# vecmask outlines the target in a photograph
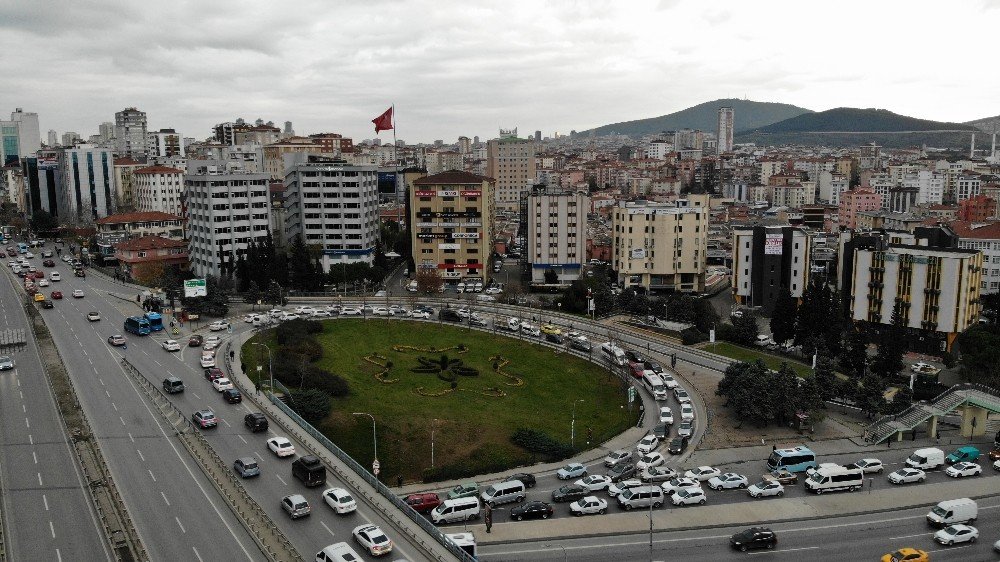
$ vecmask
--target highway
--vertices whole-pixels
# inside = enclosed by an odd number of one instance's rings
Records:
[[[2,492],[0,508],[8,536],[7,553],[9,560],[113,560],[81,473],[58,413],[52,393],[43,373],[37,347],[23,307],[24,292],[12,286],[7,277],[9,273],[0,280],[0,330],[23,329],[28,343],[19,351],[3,350],[0,355],[10,355],[17,364],[13,370],[0,371],[0,481]]]

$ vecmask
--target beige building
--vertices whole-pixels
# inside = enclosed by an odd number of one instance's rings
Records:
[[[117,208],[122,209],[135,208],[135,187],[133,174],[136,170],[147,167],[147,165],[128,158],[116,158],[114,161],[114,171],[116,179],[116,186]]]
[[[523,194],[525,194],[534,183],[536,179],[535,144],[532,140],[516,138],[516,129],[512,131],[501,130],[500,138],[489,140],[487,148],[487,164],[486,175],[496,180],[495,202],[498,208],[516,210]]]
[[[323,146],[315,142],[311,139],[302,137],[291,137],[280,142],[263,146],[264,173],[268,174],[273,180],[283,180],[285,175],[285,168],[284,155],[291,153],[306,153],[319,154],[323,153]]]
[[[811,205],[815,203],[816,186],[816,182],[808,181],[804,181],[800,183],[771,187],[771,202],[772,206],[783,206],[791,208],[799,208],[805,205]]]
[[[591,200],[585,191],[548,191],[544,189],[535,189],[527,198],[527,220],[528,232],[526,252],[531,268],[531,283],[546,283],[545,276],[547,271],[554,271],[560,284],[568,284],[580,277],[583,265],[586,259],[587,217]]]
[[[154,236],[176,240],[183,240],[185,236],[185,219],[179,216],[157,211],[150,212],[138,212],[117,214],[98,219],[95,223],[98,235],[120,234],[126,239]]]
[[[443,283],[452,283],[478,278],[487,284],[490,271],[488,266],[492,253],[492,233],[494,213],[494,179],[460,171],[449,171],[414,180],[410,198],[410,216],[413,256],[417,270],[436,270]]]
[[[618,274],[618,280],[625,287],[640,286],[649,291],[672,290],[691,292],[703,292],[705,285],[705,265],[707,253],[708,221],[709,209],[701,207],[679,207],[673,204],[658,204],[639,202],[616,206],[613,210],[613,268]]]
[[[137,210],[141,212],[150,212],[157,211],[179,216],[183,215],[181,200],[181,196],[184,191],[184,172],[178,169],[162,166],[152,166],[134,170],[132,174],[134,202]]]

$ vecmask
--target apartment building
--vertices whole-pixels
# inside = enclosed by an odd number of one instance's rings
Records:
[[[816,187],[816,182],[808,181],[803,182],[771,187],[771,194],[770,199],[772,206],[784,206],[790,208],[799,208],[805,205],[811,205],[815,203]]]
[[[547,283],[545,276],[548,271],[554,271],[560,284],[568,284],[579,278],[586,258],[587,216],[591,200],[585,191],[548,190],[540,186],[527,195],[526,215],[527,233],[526,257],[531,266],[531,283],[536,284]]]
[[[176,240],[181,240],[185,239],[184,228],[185,220],[180,216],[157,211],[151,212],[138,212],[117,214],[102,218],[95,221],[98,236],[106,236],[119,235],[123,239],[151,236],[161,237]]]
[[[959,236],[958,247],[963,249],[979,251],[983,254],[982,277],[980,284],[980,294],[992,294],[1000,292],[1000,222],[978,222],[963,220],[949,222],[948,226]]]
[[[487,176],[495,179],[495,203],[498,208],[512,211],[516,210],[521,198],[536,181],[535,144],[532,140],[517,138],[515,129],[511,131],[500,130],[500,138],[489,140],[487,148]]]
[[[298,154],[285,172],[284,185],[283,219],[285,240],[292,241],[299,235],[307,245],[322,247],[321,261],[324,271],[329,271],[332,265],[362,262],[372,263],[379,234],[378,201],[378,174],[375,166],[353,166],[339,159],[308,154]]]
[[[141,269],[155,264],[166,268],[175,267],[180,271],[187,271],[190,265],[187,245],[185,241],[166,238],[150,235],[118,243],[114,248],[114,257],[118,262],[120,271],[127,276],[138,277],[144,274]]]
[[[449,171],[414,180],[409,200],[413,258],[418,270],[436,270],[444,283],[456,283],[469,278],[481,278],[485,284],[490,276],[489,262],[492,254],[492,237],[495,203],[494,187],[496,180],[462,171]]]
[[[121,156],[137,159],[143,159],[147,152],[147,118],[146,113],[135,108],[131,107],[115,113],[115,131],[116,153]]]
[[[979,175],[962,175],[957,178],[955,192],[955,201],[959,203],[963,201],[980,195],[982,187],[982,181]]]
[[[839,208],[839,223],[841,227],[853,229],[858,227],[858,215],[863,212],[880,210],[882,206],[882,196],[869,189],[858,188],[853,190],[847,191],[841,194]]]
[[[996,220],[998,208],[997,200],[985,195],[978,195],[959,202],[958,219],[962,221],[981,222]]]
[[[322,145],[315,143],[313,139],[301,137],[291,137],[280,142],[264,146],[263,153],[264,173],[274,180],[282,180],[285,175],[285,154],[304,153],[319,154],[323,153]]]
[[[804,229],[788,226],[758,226],[751,228],[737,228],[733,230],[732,289],[736,303],[750,307],[762,307],[765,315],[771,314],[783,288],[787,288],[793,297],[801,298],[809,280],[811,248],[810,239]]]
[[[146,133],[146,148],[147,156],[151,158],[167,158],[177,156],[185,156],[185,149],[182,135],[178,133],[173,129],[162,129],[158,131],[150,132]]]
[[[268,189],[269,177],[265,174],[230,173],[224,171],[224,163],[202,163],[195,166],[185,178],[185,192],[189,239],[189,252],[192,268],[197,275],[219,275],[222,256],[229,256],[231,251],[234,258],[245,251],[252,239],[262,245],[267,238],[270,224],[270,197]]]
[[[615,205],[612,211],[613,239],[613,269],[618,273],[618,281],[624,287],[640,287],[648,291],[671,290],[690,292],[704,292],[709,209],[700,207],[679,207],[675,204],[661,204],[639,201]]]
[[[133,201],[137,210],[143,212],[158,212],[179,215],[183,214],[181,197],[184,191],[184,170],[163,166],[150,166],[132,170],[132,179]]]

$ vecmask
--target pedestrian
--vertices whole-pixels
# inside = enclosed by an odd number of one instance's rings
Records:
[[[401,488],[403,484],[403,477],[402,475],[398,475],[397,478],[397,487],[399,487]]]
[[[258,396],[259,394],[260,388],[260,384],[259,380],[255,380],[254,384],[255,386],[255,392]]]
[[[491,534],[492,520],[492,507],[487,503],[485,513],[484,520],[486,527],[486,532]]]
[[[136,301],[137,303],[141,303],[141,293],[139,294],[137,294]]]
[[[229,352],[230,361],[233,361],[234,359],[234,352],[235,351],[231,350]]]

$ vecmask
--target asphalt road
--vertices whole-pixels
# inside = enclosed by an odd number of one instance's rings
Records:
[[[0,278],[0,330],[24,329],[28,344],[19,351],[4,350],[0,355],[9,355],[16,361],[15,370],[0,371],[0,482],[2,486],[2,511],[8,539],[7,554],[10,560],[113,560],[111,554],[61,421],[49,386],[43,374],[37,347],[22,306],[24,293],[12,287],[7,278]]]

